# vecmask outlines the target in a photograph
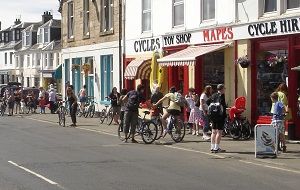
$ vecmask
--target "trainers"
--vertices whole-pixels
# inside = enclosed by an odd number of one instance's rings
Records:
[[[225,152],[227,151],[220,148],[219,147],[216,151],[214,148],[213,152],[216,153],[220,153]]]

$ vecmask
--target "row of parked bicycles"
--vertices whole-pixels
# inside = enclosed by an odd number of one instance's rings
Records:
[[[234,106],[228,109],[228,117],[226,118],[223,132],[223,136],[227,136],[232,138],[235,140],[246,140],[250,139],[253,133],[251,125],[249,122],[242,114],[245,110],[245,105],[246,101],[244,97],[239,97],[241,98],[236,99]],[[135,136],[141,136],[142,140],[147,144],[150,144],[157,140],[161,138],[164,130],[162,125],[161,120],[162,115],[156,111],[150,109],[150,111],[142,111],[143,115],[139,116],[138,125],[135,132]],[[111,125],[113,121],[114,115],[113,109],[110,104],[109,98],[107,96],[105,101],[101,101],[100,103],[104,109],[99,109],[97,101],[96,103],[93,97],[88,97],[89,100],[81,111],[78,108],[77,116],[82,117],[94,117],[96,114],[96,108],[101,111],[97,114],[99,117],[99,123],[104,124]],[[172,139],[177,143],[181,142],[185,137],[187,125],[182,119],[177,118],[173,116],[169,116],[167,125],[168,133]],[[57,111],[60,125],[65,126],[65,117],[68,112],[68,106],[65,106],[65,101],[60,101]],[[123,126],[119,125],[118,129],[118,133],[119,139],[123,141],[125,137]],[[132,135],[131,131],[129,134]]]

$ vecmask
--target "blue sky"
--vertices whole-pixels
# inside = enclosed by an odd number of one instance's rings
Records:
[[[58,0],[0,0],[1,4],[0,9],[0,20],[2,23],[2,29],[4,29],[12,25],[15,19],[21,17],[21,20],[25,22],[38,22],[42,20],[41,15],[46,11],[52,11],[54,18],[59,19],[60,19],[60,13],[57,11],[59,6]]]

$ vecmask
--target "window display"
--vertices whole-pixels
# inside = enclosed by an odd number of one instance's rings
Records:
[[[210,85],[215,89],[218,84],[224,84],[224,51],[217,51],[219,52],[215,52],[208,54],[204,55],[203,64],[203,86]]]
[[[272,103],[270,99],[270,94],[276,90],[280,83],[287,83],[288,75],[288,50],[273,50],[271,51],[262,51],[257,54],[257,106],[259,115],[269,115],[270,113]]]

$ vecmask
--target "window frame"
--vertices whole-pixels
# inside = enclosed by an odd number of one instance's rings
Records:
[[[86,38],[90,36],[90,0],[83,0],[83,34],[84,38]]]
[[[146,0],[142,0],[141,3],[141,11],[142,9],[141,13],[142,15],[141,19],[142,17],[141,22],[142,22],[141,25],[141,29],[142,33],[148,33],[152,31],[152,0],[147,0],[150,1],[150,9],[145,9],[144,11],[144,1]],[[146,30],[142,27],[144,27],[144,17],[145,19],[144,15],[148,13],[150,13],[150,29],[148,30]]]
[[[74,24],[75,26],[74,11],[75,7],[74,5],[76,4],[74,4],[73,0],[67,2],[67,35],[69,40],[70,38],[70,40],[74,39],[74,35],[75,29]],[[70,12],[71,8],[71,4],[72,6],[72,16]]]
[[[177,28],[184,27],[185,25],[185,2],[184,0],[180,0],[180,2],[175,2],[175,0],[172,0],[172,26],[173,28]],[[184,16],[183,20],[183,24],[177,25],[175,25],[175,7],[177,6],[181,6],[179,5],[183,5],[183,18]]]
[[[112,34],[114,33],[114,2],[113,0],[101,0],[100,3],[100,9],[101,7],[100,16],[100,20],[101,18],[100,25],[100,33],[101,35]],[[105,5],[106,1],[108,1],[109,8],[108,11],[108,16],[109,21],[108,22],[110,26],[107,27],[106,24],[106,7]],[[110,27],[109,29],[107,28]]]
[[[204,0],[201,0],[200,4],[201,2],[201,21],[204,22],[208,22],[216,20],[216,12],[217,14],[216,8],[217,8],[216,4],[216,0],[214,0],[215,6],[214,18],[210,19],[204,19]]]

